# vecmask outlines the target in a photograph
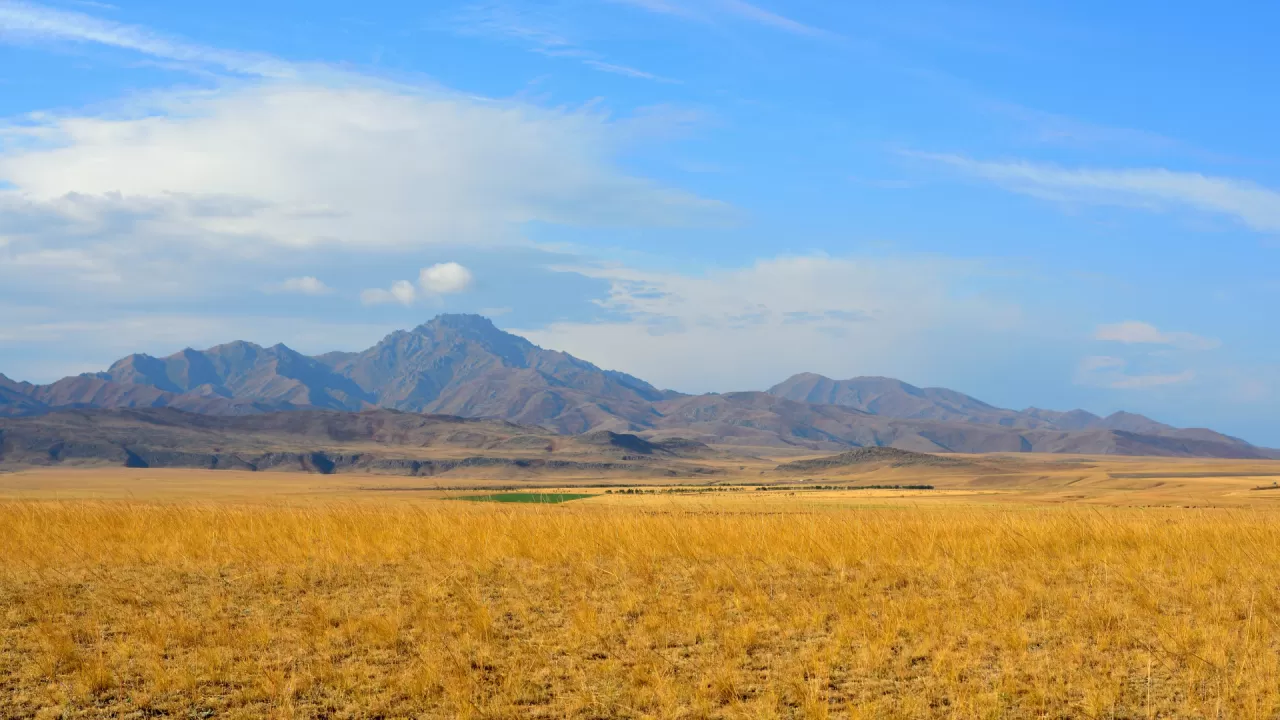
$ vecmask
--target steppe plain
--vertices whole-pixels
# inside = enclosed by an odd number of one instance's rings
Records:
[[[802,458],[758,456],[701,459],[716,474],[674,478],[539,474],[493,478],[477,467],[435,477],[56,466],[0,474],[0,716],[11,717],[1275,717],[1280,711],[1280,493],[1280,462],[1018,455],[952,456],[936,464],[868,463],[780,470]],[[590,495],[557,505],[458,502],[459,498],[511,489]]]

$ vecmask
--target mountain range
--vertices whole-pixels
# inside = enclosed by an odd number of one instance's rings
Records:
[[[161,358],[139,353],[123,358],[104,371],[65,378],[45,386],[16,381],[0,375],[0,416],[34,416],[72,409],[169,408],[201,415],[238,416],[297,411],[359,412],[385,408],[410,413],[496,419],[570,435],[601,431],[636,434],[654,441],[683,438],[726,447],[840,451],[852,447],[885,446],[924,452],[1040,452],[1262,458],[1280,454],[1210,430],[1175,428],[1136,414],[1118,413],[1104,418],[1079,410],[1060,412],[1031,408],[1020,411],[999,408],[953,390],[918,387],[894,379],[874,377],[835,380],[809,373],[794,376],[766,391],[691,396],[658,388],[625,373],[602,369],[565,353],[541,348],[477,315],[442,315],[412,330],[394,332],[366,351],[306,356],[280,344],[268,348],[240,340],[201,351],[189,349]]]

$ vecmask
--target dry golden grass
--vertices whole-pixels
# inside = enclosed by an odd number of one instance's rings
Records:
[[[329,475],[283,472],[59,466],[0,472],[0,499],[137,499],[153,502],[215,501],[219,502],[308,504],[340,501],[383,502],[392,497],[399,502],[439,498],[444,488],[536,487],[543,489],[632,485],[650,487],[715,483],[733,485],[902,485],[929,484],[938,490],[929,493],[861,491],[805,494],[791,503],[795,509],[812,510],[882,504],[1084,504],[1149,507],[1280,507],[1280,491],[1254,491],[1280,480],[1280,461],[1033,455],[959,456],[970,463],[954,467],[911,466],[905,467],[857,466],[821,473],[795,475],[773,471],[784,458],[698,461],[715,473],[673,478],[663,474],[571,476],[542,472],[516,477],[493,476],[481,471],[425,477],[348,473]],[[709,502],[707,496],[601,498],[598,502],[636,508],[646,506],[717,510],[735,508],[755,512],[762,504],[775,505],[774,499],[724,494]]]
[[[0,501],[0,714],[11,717],[869,717],[1275,717],[1280,711],[1280,517],[1270,511],[946,507],[798,512],[779,497],[776,511],[728,513],[580,505],[545,507],[491,506],[454,502],[317,503],[289,506],[174,503]]]

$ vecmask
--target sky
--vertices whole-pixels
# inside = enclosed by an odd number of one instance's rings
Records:
[[[442,312],[477,312],[539,344],[688,393],[763,389],[805,370],[840,378],[873,374],[962,391],[1002,407],[1136,411],[1179,426],[1208,427],[1280,447],[1280,128],[1278,4],[1162,2],[835,2],[810,0],[524,0],[338,3],[327,0],[199,3],[0,0],[0,373],[33,383],[100,369],[132,351],[159,355],[241,339],[313,353],[367,348],[393,329],[413,327]]]

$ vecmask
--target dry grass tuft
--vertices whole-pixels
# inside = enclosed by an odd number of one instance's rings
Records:
[[[1280,710],[1280,522],[1267,512],[940,508],[770,514],[656,513],[583,507],[327,505],[297,508],[99,503],[0,502],[0,715],[51,717],[685,717],[1275,717]]]

